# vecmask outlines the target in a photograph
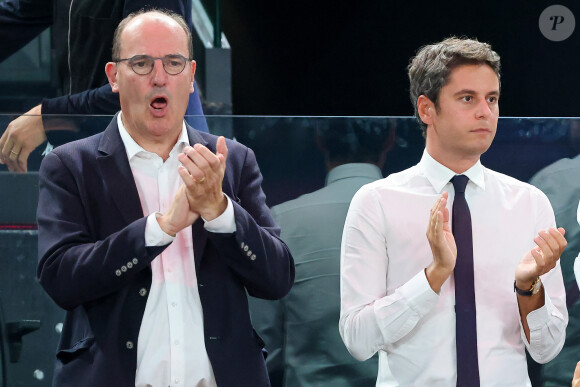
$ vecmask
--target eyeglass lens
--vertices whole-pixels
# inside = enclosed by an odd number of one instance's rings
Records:
[[[154,61],[157,59],[161,59],[164,68],[167,73],[171,75],[175,75],[180,73],[185,69],[187,59],[180,55],[167,55],[162,58],[157,58],[146,55],[136,55],[129,60],[129,63],[134,72],[141,75],[147,75],[154,69]]]

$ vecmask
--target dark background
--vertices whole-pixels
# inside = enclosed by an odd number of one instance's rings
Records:
[[[573,35],[563,42],[552,42],[543,36],[538,27],[539,16],[546,7],[555,4],[566,5],[576,17],[580,17],[580,4],[576,1],[549,1],[493,0],[482,2],[389,1],[385,0],[363,1],[307,1],[223,0],[221,4],[223,29],[232,47],[233,85],[233,110],[237,115],[412,115],[412,107],[409,101],[406,67],[410,58],[420,46],[451,36],[465,36],[491,43],[502,59],[502,85],[501,116],[577,116],[580,84],[579,68],[580,32],[578,25]],[[206,7],[210,14],[215,13],[213,3],[207,0]]]

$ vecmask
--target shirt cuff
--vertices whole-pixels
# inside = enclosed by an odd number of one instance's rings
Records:
[[[234,233],[236,229],[234,213],[233,205],[230,198],[224,194],[227,200],[227,207],[225,211],[219,216],[213,220],[207,221],[202,218],[204,222],[204,227],[207,231],[215,233]]]
[[[157,218],[163,214],[156,212],[149,215],[147,219],[145,230],[145,242],[147,247],[158,246],[163,246],[168,244],[172,242],[175,238],[164,232],[159,225]]]
[[[401,287],[399,289],[400,294],[408,301],[408,305],[417,313],[423,317],[428,314],[437,303],[439,299],[439,295],[433,291],[428,281],[424,270],[422,270]]]
[[[550,320],[550,316],[554,314],[557,311],[552,302],[544,287],[544,305],[541,307],[528,313],[527,318],[528,326],[530,330],[530,337],[532,342],[532,336],[531,332],[534,331],[541,330]]]

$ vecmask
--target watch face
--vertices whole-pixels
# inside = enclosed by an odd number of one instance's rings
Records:
[[[538,278],[535,282],[534,281],[533,288],[531,290],[533,295],[537,294],[539,291],[542,285],[542,283],[539,277]]]

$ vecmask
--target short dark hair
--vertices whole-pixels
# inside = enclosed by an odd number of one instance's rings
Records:
[[[191,32],[187,24],[182,16],[174,12],[165,9],[149,8],[143,8],[141,10],[131,13],[120,22],[114,33],[112,51],[112,60],[115,62],[121,59],[120,57],[121,47],[121,35],[127,24],[137,17],[149,13],[155,13],[167,16],[172,19],[183,29],[186,34],[188,42],[188,48],[189,60],[193,60],[193,41]]]
[[[390,118],[368,117],[333,117],[327,118],[319,122],[316,128],[316,133],[319,139],[320,144],[324,150],[329,162],[336,164],[355,163],[365,163],[378,164],[382,154],[390,143],[390,132],[394,130],[394,125]]]
[[[418,113],[417,100],[420,95],[424,95],[432,101],[438,110],[439,95],[441,88],[447,84],[452,70],[459,66],[469,64],[488,64],[500,80],[500,56],[493,50],[489,44],[480,42],[474,39],[451,37],[440,42],[424,46],[419,49],[416,56],[412,58],[408,67],[408,75],[410,83],[410,98],[414,108],[415,116],[425,135],[427,126],[421,119]]]

